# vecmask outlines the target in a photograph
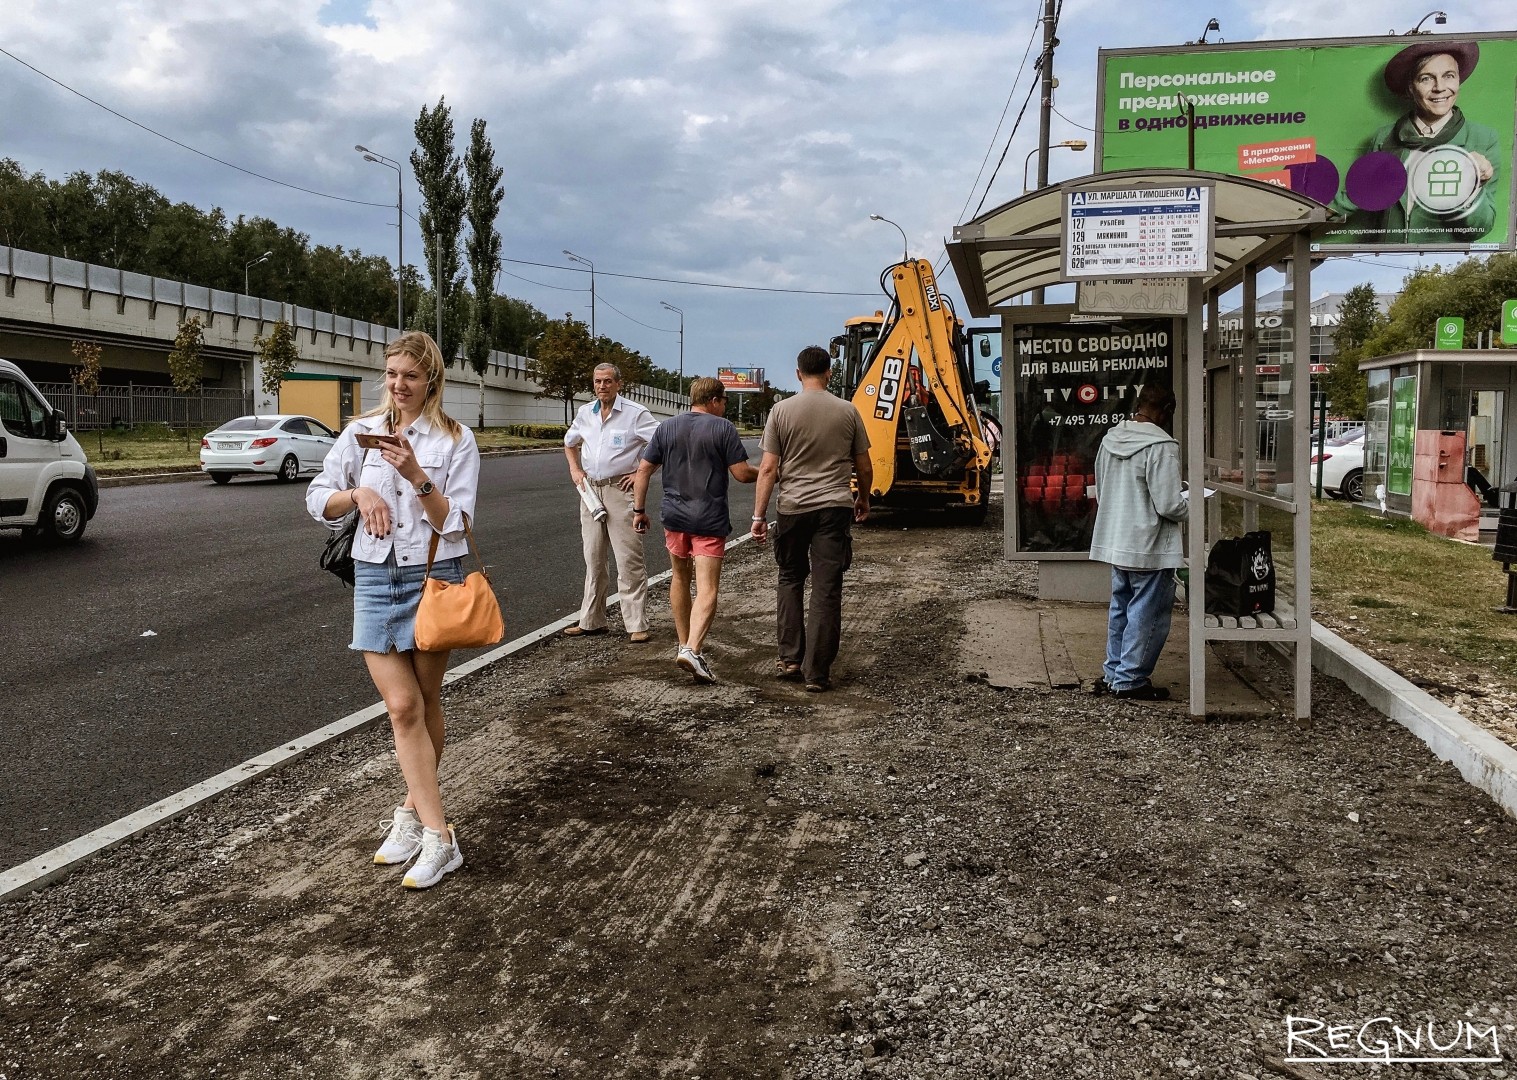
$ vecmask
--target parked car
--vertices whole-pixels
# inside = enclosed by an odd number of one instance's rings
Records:
[[[202,468],[217,484],[227,484],[237,474],[271,474],[286,482],[295,481],[300,475],[318,473],[337,437],[336,433],[320,421],[308,416],[280,414],[267,416],[244,416],[231,421],[210,432],[202,439],[200,454]]]
[[[1364,430],[1360,428],[1343,436],[1326,440],[1321,454],[1312,453],[1312,489],[1315,493],[1319,472],[1324,493],[1356,502],[1361,501],[1363,496]]]
[[[97,477],[78,441],[68,431],[61,413],[54,409],[16,364],[0,359],[0,528],[19,528],[28,533],[40,533],[57,542],[70,543],[80,540],[98,505],[99,490]]]

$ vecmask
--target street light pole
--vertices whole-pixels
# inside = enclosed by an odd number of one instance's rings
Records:
[[[573,261],[585,264],[590,270],[590,286],[592,306],[591,331],[592,342],[597,340],[596,323],[595,272],[593,261],[573,253],[567,249],[563,249],[563,254]]]
[[[909,250],[909,243],[903,228],[897,223],[876,213],[870,213],[870,219],[876,221],[881,221],[890,224],[894,227],[901,233],[903,241],[903,263],[910,261]]]
[[[249,275],[251,266],[260,264],[272,257],[273,251],[267,251],[259,257],[245,264],[245,282],[244,295],[251,295],[249,283],[250,279]]]
[[[403,173],[399,163],[360,145],[355,145],[354,149],[362,154],[366,161],[374,162],[393,169],[397,175],[397,314],[397,333],[404,332],[403,219]]]
[[[682,309],[666,302],[660,301],[662,307],[677,313],[680,319],[679,328],[679,376],[678,393],[685,394],[683,370],[684,322]]]
[[[1088,145],[1087,141],[1082,139],[1074,139],[1060,142],[1052,145],[1049,149],[1058,148],[1067,148],[1077,151],[1084,151]],[[1035,147],[1027,156],[1024,162],[1024,194],[1028,193],[1030,189],[1028,185],[1028,168],[1033,155],[1039,153],[1041,148]],[[1047,186],[1046,171],[1044,177],[1040,182],[1040,187]]]

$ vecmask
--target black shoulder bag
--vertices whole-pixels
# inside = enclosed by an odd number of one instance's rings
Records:
[[[333,574],[348,586],[354,586],[355,572],[352,550],[361,514],[355,509],[343,518],[340,527],[329,536],[319,560],[320,568]],[[359,478],[367,455],[366,450],[360,462]]]

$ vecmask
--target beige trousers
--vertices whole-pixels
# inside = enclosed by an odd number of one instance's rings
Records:
[[[613,481],[595,485],[607,512],[605,521],[595,522],[582,499],[578,499],[586,575],[579,625],[584,630],[595,630],[607,625],[606,605],[610,592],[609,558],[614,554],[621,610],[625,628],[630,633],[649,629],[646,614],[647,576],[642,536],[634,531],[632,493],[622,491]]]

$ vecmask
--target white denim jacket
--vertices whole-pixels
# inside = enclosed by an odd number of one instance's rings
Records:
[[[365,451],[355,442],[357,433],[386,434],[386,423],[383,416],[356,418],[341,433],[326,458],[322,471],[309,485],[305,504],[312,517],[333,529],[340,527],[341,519],[330,521],[324,518],[324,508],[333,494],[360,486],[379,492],[390,510],[392,533],[383,539],[372,536],[359,524],[352,551],[355,561],[384,564],[393,548],[398,566],[425,565],[434,530],[412,486],[385,462],[379,451]],[[425,417],[420,417],[404,431],[421,469],[450,503],[441,530],[436,559],[441,560],[464,556],[468,551],[465,518],[472,522],[477,496],[480,462],[478,447],[471,429],[463,427],[456,441],[443,428],[434,428]]]

